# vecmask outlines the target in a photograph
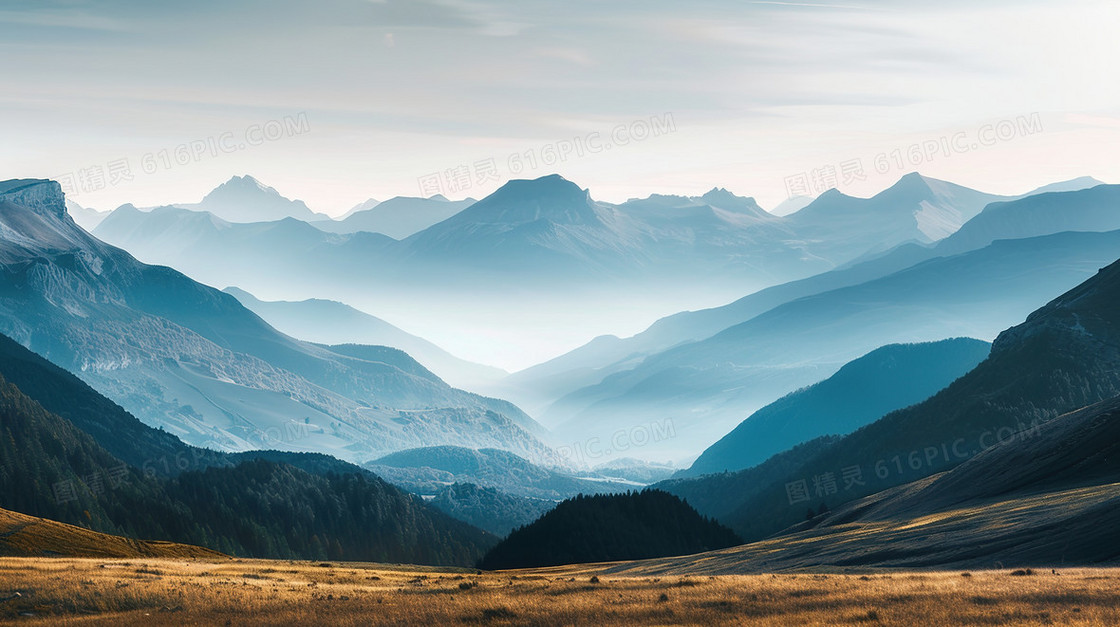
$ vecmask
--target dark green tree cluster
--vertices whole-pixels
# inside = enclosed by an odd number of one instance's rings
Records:
[[[647,489],[642,491],[608,495],[578,496],[565,501],[530,525],[517,529],[488,553],[479,563],[480,568],[499,569],[550,566],[568,564],[652,558],[690,554],[737,545],[743,543],[733,532],[714,521],[699,514],[684,501],[664,491]]]
[[[500,537],[505,537],[514,529],[531,523],[555,506],[555,501],[518,496],[506,493],[494,488],[478,486],[474,484],[457,482],[440,490],[429,502],[435,507],[457,519],[465,521]]]

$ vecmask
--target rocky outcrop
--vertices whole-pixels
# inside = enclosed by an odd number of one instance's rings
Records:
[[[0,184],[0,201],[8,201],[34,210],[38,213],[57,218],[65,218],[67,214],[64,194],[59,183],[50,180],[38,179],[22,179],[9,181]]]

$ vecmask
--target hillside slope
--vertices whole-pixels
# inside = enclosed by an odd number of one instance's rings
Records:
[[[764,289],[719,307],[678,313],[658,320],[643,332],[628,338],[600,337],[577,349],[550,361],[514,374],[508,379],[509,395],[526,404],[550,402],[576,389],[597,383],[613,373],[633,368],[644,358],[683,343],[704,340],[732,326],[747,321],[776,307],[798,299],[878,279],[931,259],[959,254],[983,248],[998,240],[1039,237],[1068,231],[1107,232],[1120,229],[1120,186],[1102,184],[1087,178],[1041,188],[1020,198],[992,202],[954,233],[934,244],[905,243],[883,254],[865,255],[828,272]]]
[[[453,386],[467,389],[490,385],[508,374],[503,371],[457,358],[429,341],[406,332],[377,317],[365,313],[340,302],[320,299],[310,299],[302,301],[263,301],[240,289],[230,287],[223,290],[238,299],[240,303],[261,317],[271,325],[282,332],[305,341],[323,344],[356,344],[388,346],[402,350]]]
[[[1001,441],[953,469],[860,499],[792,528],[772,538],[729,549],[681,558],[624,564],[607,570],[621,574],[707,575],[837,567],[944,568],[1054,567],[1117,564],[1120,560],[1120,542],[1113,531],[1120,522],[1120,398],[1114,398],[1059,417],[1039,426],[1026,437]]]
[[[493,538],[436,510],[362,470],[336,463],[288,457],[297,465],[267,460],[268,454],[230,457],[205,451],[198,459],[185,449],[169,460],[174,476],[160,475],[159,469],[169,462],[168,458],[150,459],[139,465],[125,463],[102,448],[93,437],[43,407],[0,376],[0,508],[116,535],[200,545],[232,555],[283,558],[401,561],[437,564],[466,564],[477,558]],[[128,456],[138,459],[145,444]],[[134,423],[132,432],[151,429]],[[47,382],[39,390],[60,389]]]
[[[847,364],[830,378],[786,396],[752,414],[727,435],[705,450],[689,469],[677,476],[691,476],[749,468],[784,450],[824,435],[845,435],[893,411],[926,399],[980,363],[990,351],[989,343],[963,338],[920,344],[887,346],[875,350]]]
[[[745,500],[725,493],[726,501],[736,505],[720,518],[749,539],[763,538],[802,519],[806,503],[824,502],[833,509],[843,503],[955,467],[994,444],[1027,437],[1039,425],[1055,416],[1120,395],[1120,283],[1120,262],[1115,262],[1028,316],[1026,321],[999,334],[986,361],[926,401],[892,413],[827,447],[797,469]]]
[[[178,559],[217,559],[226,557],[220,553],[200,547],[167,542],[137,540],[95,532],[88,529],[0,509],[0,557],[57,557],[120,558],[148,557]]]
[[[614,431],[653,421],[673,419],[676,430],[675,446],[701,448],[723,436],[745,417],[784,394],[829,377],[845,363],[885,344],[935,341],[950,337],[992,338],[1057,295],[1092,276],[1097,269],[1114,261],[1120,246],[1120,231],[1105,233],[1065,233],[1020,240],[999,241],[977,251],[927,261],[885,277],[788,302],[700,342],[688,343],[645,358],[636,367],[610,375],[600,383],[574,392],[554,404],[541,420],[561,434],[608,438]]]

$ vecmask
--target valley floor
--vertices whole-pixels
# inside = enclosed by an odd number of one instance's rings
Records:
[[[545,625],[562,624],[611,625],[815,624],[978,625],[1120,624],[1120,569],[1064,569],[1057,571],[909,571],[664,577],[608,575],[609,564],[479,574],[472,570],[366,564],[243,560],[0,558],[0,622],[18,624],[204,625],[266,625],[313,624],[326,625],[473,624]]]

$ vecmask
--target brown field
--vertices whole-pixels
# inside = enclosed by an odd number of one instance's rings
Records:
[[[167,542],[138,540],[100,533],[79,527],[6,510],[0,508],[0,556],[60,556],[109,558],[124,557],[149,557],[192,559],[211,559],[224,558],[223,554],[197,546]]]
[[[607,565],[489,573],[451,569],[364,564],[242,560],[0,558],[0,600],[0,622],[26,624],[199,625],[388,625],[401,624],[590,625],[837,624],[950,625],[1120,625],[1120,569],[1075,569],[1014,574],[1010,571],[899,572],[662,577],[609,575]]]

